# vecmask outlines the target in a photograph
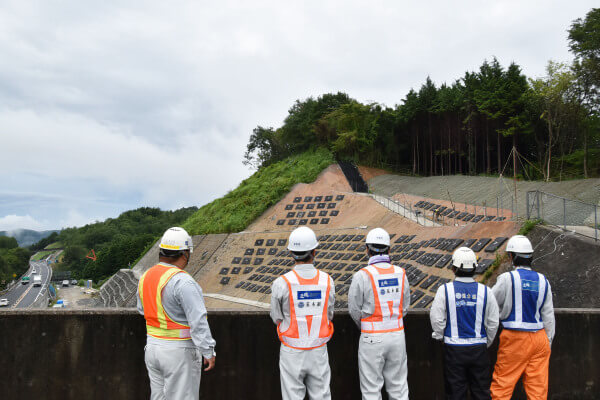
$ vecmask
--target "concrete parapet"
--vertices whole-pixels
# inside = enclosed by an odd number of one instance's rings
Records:
[[[55,310],[13,310],[0,312],[0,351],[4,362],[0,363],[0,399],[149,399],[149,385],[144,362],[145,328],[143,318],[133,309],[105,310]],[[215,371],[203,374],[201,392],[202,399],[229,399],[264,400],[281,398],[278,365],[279,342],[276,337],[275,328],[266,311],[247,311],[209,310],[209,322],[217,343],[217,365]],[[550,399],[600,399],[600,346],[596,336],[600,329],[600,309],[562,309],[556,311],[557,333],[553,346],[550,370]],[[414,310],[406,318],[406,328],[410,394],[413,399],[443,399],[442,344],[432,340],[427,310]],[[357,364],[358,331],[346,312],[338,312],[334,318],[335,334],[328,346],[332,375],[331,389],[334,399],[360,399]],[[525,399],[520,388],[513,398]],[[490,355],[495,358],[496,344],[490,349]]]

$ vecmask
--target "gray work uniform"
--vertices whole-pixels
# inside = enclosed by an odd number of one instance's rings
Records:
[[[444,333],[447,323],[446,293],[444,285],[438,288],[430,310],[430,320],[432,328],[432,338],[438,340],[444,340]],[[488,292],[483,323],[486,333],[487,347],[490,347],[493,342],[497,332],[499,324],[499,309],[495,298],[490,289],[486,287],[486,291]],[[469,283],[476,282],[472,277],[456,277],[454,281]]]
[[[400,331],[380,333],[361,333],[358,355],[360,384],[363,400],[378,400],[382,398],[381,391],[385,382],[385,388],[390,400],[408,399],[407,368],[407,361],[405,337],[404,329]],[[348,296],[348,304],[350,315],[359,328],[361,328],[361,319],[370,317],[375,311],[375,301],[371,281],[366,272],[360,270],[353,277]],[[403,316],[407,314],[410,303],[410,289],[408,279],[405,274],[404,279],[403,302],[402,306]],[[374,264],[379,268],[390,268],[389,257],[377,256],[369,259],[369,265]]]
[[[162,290],[162,304],[166,313],[173,321],[190,327],[191,340],[163,340],[148,335],[145,351],[145,361],[149,375],[151,390],[151,400],[174,399],[195,400],[199,399],[199,391],[202,366],[202,357],[211,358],[215,355],[214,349],[216,343],[212,337],[207,318],[207,313],[202,294],[202,289],[194,279],[187,273],[177,273],[171,278]],[[137,308],[140,314],[144,314],[143,306],[138,291],[137,296]]]
[[[281,343],[279,361],[282,396],[283,400],[303,400],[307,391],[309,399],[320,400],[331,400],[330,385],[330,379],[331,375],[327,349],[327,345],[309,350],[294,349]],[[282,333],[289,327],[291,319],[289,296],[289,288],[282,277],[278,277],[272,284],[271,305],[270,315],[274,323],[280,326]],[[303,279],[313,279],[317,273],[317,269],[311,264],[301,264],[294,267],[295,272]],[[330,276],[330,288],[327,311],[328,319],[332,321],[334,312],[335,292],[334,283]]]

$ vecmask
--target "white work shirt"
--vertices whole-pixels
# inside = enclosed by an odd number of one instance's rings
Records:
[[[507,319],[510,315],[513,306],[512,301],[512,284],[510,272],[505,272],[498,276],[496,284],[493,286],[492,291],[498,303],[500,310],[500,320]],[[551,287],[548,281],[546,298],[541,310],[541,316],[545,331],[551,346],[555,333],[555,320]],[[531,270],[531,268],[518,266],[516,269],[524,269]]]
[[[147,343],[171,347],[197,347],[205,358],[211,358],[215,355],[214,350],[216,343],[212,336],[207,319],[207,312],[202,294],[202,290],[198,283],[188,273],[176,273],[163,288],[162,297],[162,301],[163,307],[168,316],[178,323],[190,326],[190,330],[191,340],[164,340],[147,335]],[[137,295],[137,308],[140,314],[144,315],[143,305],[140,299],[138,290]]]
[[[370,317],[375,311],[375,301],[371,281],[366,272],[361,269],[353,276],[348,295],[348,307],[350,315],[359,328],[361,328],[361,319]],[[410,285],[405,272],[404,281],[404,288],[402,309],[403,317],[407,314],[410,304]],[[375,267],[382,268],[389,268],[390,263],[377,263]]]
[[[443,285],[438,288],[430,310],[430,319],[433,331],[432,338],[439,340],[443,340],[444,336],[444,331],[447,325],[446,292]],[[486,287],[487,295],[487,303],[485,307],[484,323],[487,339],[487,346],[490,347],[496,335],[499,324],[499,308],[491,289]],[[473,278],[469,277],[456,277],[455,281],[467,283],[475,282]]]
[[[273,321],[276,325],[281,323],[280,331],[284,332],[290,326],[291,318],[289,295],[289,289],[287,284],[281,275],[273,282],[272,286],[270,315]],[[299,264],[294,267],[294,271],[303,279],[312,279],[316,276],[318,271],[313,264]],[[330,284],[330,290],[329,294],[327,314],[330,321],[334,318],[335,288],[333,279],[329,276]]]

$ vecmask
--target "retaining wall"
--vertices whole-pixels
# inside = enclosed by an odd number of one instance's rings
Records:
[[[149,399],[149,386],[144,363],[145,328],[143,318],[133,310],[104,310],[93,309],[81,311],[56,310],[44,311],[0,311],[0,355],[0,399]],[[266,311],[244,312],[213,310],[209,313],[209,322],[217,343],[217,365],[215,370],[203,374],[201,392],[202,399],[280,399],[278,360],[279,346],[274,327]],[[550,399],[600,399],[600,346],[596,337],[600,329],[600,310],[566,310],[557,310],[557,330],[550,367]],[[411,399],[443,399],[442,344],[432,340],[427,311],[412,311],[406,318],[406,328]],[[339,312],[335,318],[335,334],[329,345],[329,355],[332,372],[331,388],[334,399],[360,399],[356,356],[359,333],[346,312]],[[525,399],[520,391],[513,398]],[[489,352],[494,357],[496,345]]]

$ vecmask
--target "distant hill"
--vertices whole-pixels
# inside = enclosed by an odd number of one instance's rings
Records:
[[[5,231],[0,231],[0,236],[7,236],[12,237],[16,239],[20,247],[26,247],[38,242],[43,239],[49,236],[55,232],[60,232],[59,230],[55,230],[37,231],[25,229],[15,229],[17,230]]]

